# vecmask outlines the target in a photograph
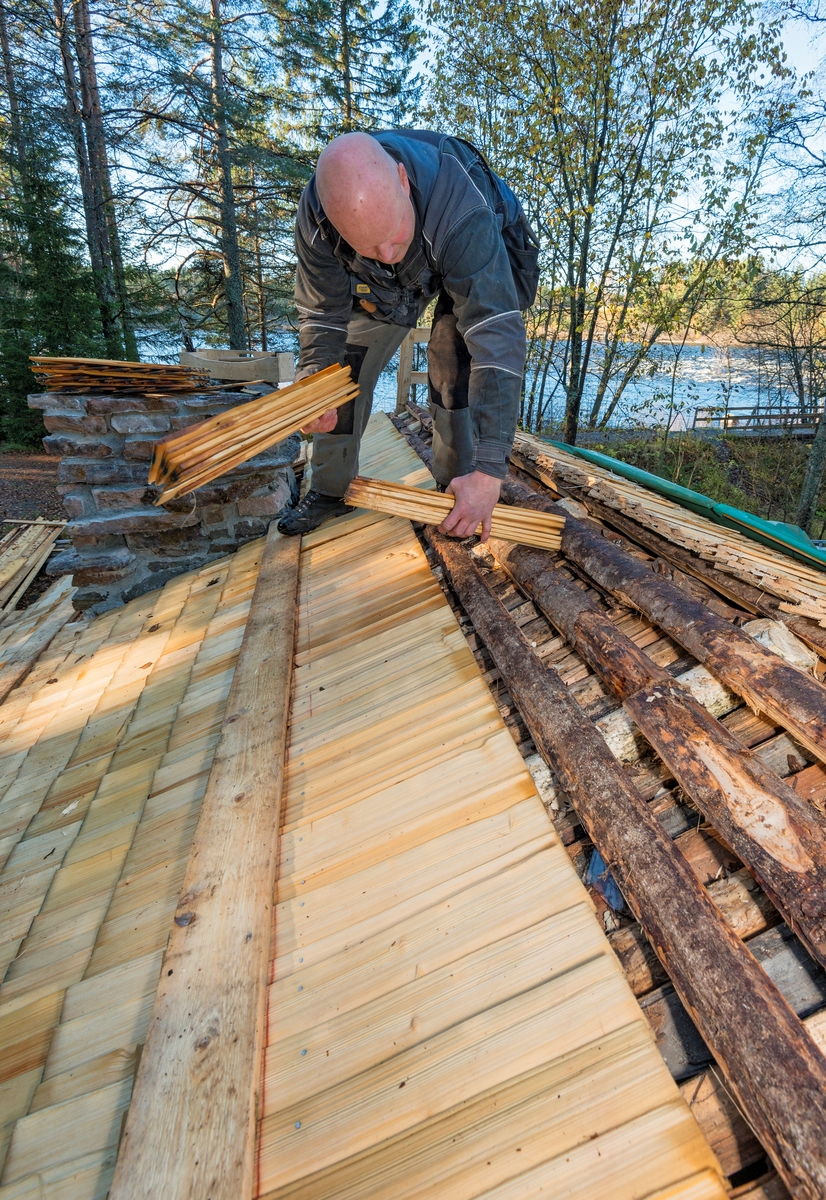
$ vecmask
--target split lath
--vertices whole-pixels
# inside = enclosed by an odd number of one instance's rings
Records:
[[[650,1033],[443,595],[407,522],[360,513],[305,538],[301,569],[299,625],[280,860],[259,1166],[260,1194],[268,1200],[465,1197],[716,1197],[725,1195],[711,1154],[653,1044]],[[360,469],[381,478],[422,484],[423,469],[384,416],[372,418]]]

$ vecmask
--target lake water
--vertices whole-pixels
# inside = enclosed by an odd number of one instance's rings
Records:
[[[797,401],[788,384],[757,350],[740,347],[726,348],[689,346],[681,353],[675,373],[674,406],[671,416],[671,429],[691,427],[696,409],[746,408],[790,405],[797,408]],[[662,425],[669,415],[672,367],[675,359],[668,347],[656,346],[650,364],[627,386],[610,422],[611,426],[639,426]],[[381,376],[375,394],[374,408],[392,412],[396,399],[396,358]],[[565,406],[563,386],[557,381],[555,390],[550,371],[545,389],[549,402],[545,412],[545,424],[550,426],[562,421]],[[597,379],[593,373],[586,386],[581,415],[586,420],[596,391]],[[425,388],[419,388],[420,403],[425,401]]]
[[[696,409],[733,407],[740,408],[798,406],[788,383],[763,353],[750,348],[740,347],[686,346],[681,353],[675,375],[674,404],[670,416],[672,429],[691,428]],[[654,350],[651,361],[627,387],[610,422],[611,426],[662,426],[669,416],[671,379],[674,356],[669,346],[657,345]],[[396,401],[396,375],[399,358],[396,354],[380,377],[374,395],[374,409],[393,412]],[[544,420],[546,428],[561,422],[564,412],[564,392],[561,382],[549,371],[546,386],[547,405]],[[278,330],[272,336],[271,350],[297,350],[297,335],[290,330]],[[589,377],[582,407],[582,424],[586,422],[596,387],[597,375],[595,370]],[[167,354],[155,352],[146,345],[146,358],[167,358]],[[425,347],[417,350],[422,360],[414,365],[417,370],[425,367]],[[426,388],[419,387],[416,396],[420,403],[426,403]],[[168,361],[177,361],[176,350],[168,355]]]

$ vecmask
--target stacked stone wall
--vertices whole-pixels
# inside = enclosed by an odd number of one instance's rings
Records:
[[[148,483],[148,471],[156,442],[162,437],[250,400],[249,394],[222,392],[215,393],[150,396],[43,394],[29,396],[29,407],[41,409],[48,434],[43,443],[47,452],[60,457],[58,486],[69,521],[66,531],[73,545],[50,560],[51,574],[72,574],[77,590],[74,599],[76,608],[94,613],[105,611],[162,585],[167,579],[234,551],[245,542],[265,534],[269,524],[295,497],[295,478],[292,467],[301,445],[297,434],[195,492],[155,507],[159,489]]]

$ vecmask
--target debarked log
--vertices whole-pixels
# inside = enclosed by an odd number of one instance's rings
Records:
[[[605,859],[753,1127],[794,1196],[814,1200],[826,1192],[826,1059],[743,943],[733,933],[590,722],[552,668],[543,665],[483,579],[463,547],[433,531],[427,536],[471,620],[494,660],[543,758],[558,774],[592,840]]]
[[[622,699],[625,709],[689,795],[755,877],[815,958],[826,966],[826,821],[755,753],[747,749],[682,686],[635,645],[586,594],[557,569],[550,554],[491,539],[490,549],[512,578],[597,673]]]
[[[751,708],[772,718],[822,761],[826,762],[826,687],[816,679],[788,663],[698,601],[599,534],[585,522],[568,515],[562,534],[562,553],[605,590],[644,615],[707,667],[714,675],[744,699]],[[565,512],[559,506],[513,479],[504,480],[501,497],[508,502],[555,513]]]

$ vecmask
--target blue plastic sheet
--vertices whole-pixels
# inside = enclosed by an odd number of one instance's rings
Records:
[[[609,868],[604,861],[598,851],[594,848],[586,871],[585,882],[586,886],[592,886],[612,909],[617,912],[627,911],[627,907],[621,892],[613,878]]]

